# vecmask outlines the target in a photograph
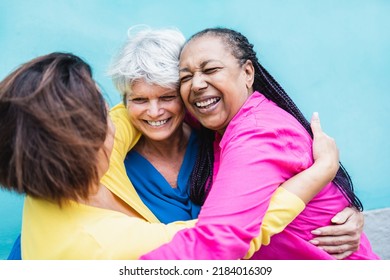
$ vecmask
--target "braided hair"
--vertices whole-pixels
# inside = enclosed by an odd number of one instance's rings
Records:
[[[190,38],[187,43],[194,39],[207,35],[209,35],[221,38],[230,49],[234,57],[236,57],[241,65],[250,60],[254,67],[255,73],[253,89],[262,93],[265,97],[274,102],[281,108],[289,113],[296,118],[311,136],[313,137],[309,121],[303,115],[297,106],[278,83],[258,61],[254,47],[245,36],[238,32],[227,28],[209,28],[197,33]],[[206,128],[202,128],[208,132],[203,132],[200,150],[196,162],[190,181],[191,185],[191,191],[190,196],[194,201],[203,204],[212,183],[213,157],[213,146],[214,134]],[[363,210],[363,206],[361,202],[354,192],[352,180],[343,165],[339,163],[340,167],[333,181],[343,194],[350,204],[361,211]]]

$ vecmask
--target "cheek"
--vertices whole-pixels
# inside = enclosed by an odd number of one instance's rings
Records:
[[[180,114],[184,114],[185,108],[185,107],[184,103],[181,98],[178,98],[173,105],[174,111],[178,113],[180,116]]]
[[[191,112],[193,112],[193,107],[192,109],[191,103],[190,103],[186,101],[184,103],[184,109],[186,109]]]
[[[183,83],[180,87],[180,94],[183,101],[186,102],[189,96],[190,88],[189,83]]]
[[[191,110],[191,103],[190,103],[188,98],[188,94],[187,94],[183,92],[183,94],[181,91],[181,97],[183,102],[184,108],[185,110],[185,108],[189,110]]]
[[[131,120],[135,120],[142,112],[142,108],[140,106],[136,105],[132,105],[128,104],[127,108],[127,112],[129,117]]]

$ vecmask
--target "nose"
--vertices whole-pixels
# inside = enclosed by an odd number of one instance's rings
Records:
[[[207,87],[207,82],[206,82],[202,73],[196,72],[192,78],[192,90],[195,92],[201,91],[203,89]]]
[[[149,106],[147,112],[147,113],[150,117],[155,118],[163,114],[164,113],[164,109],[158,101],[159,100],[152,100],[149,102]]]

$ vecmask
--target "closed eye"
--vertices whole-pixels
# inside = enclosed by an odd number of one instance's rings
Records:
[[[188,75],[180,77],[180,84],[181,84],[190,80],[191,80],[192,76],[191,75]]]
[[[129,99],[128,102],[131,102],[137,104],[142,104],[148,101],[147,100],[146,98],[132,98],[134,99]]]
[[[175,95],[170,95],[166,96],[161,96],[160,99],[164,101],[172,101],[174,100],[179,96]]]
[[[222,68],[219,67],[214,67],[210,68],[207,68],[202,71],[206,74],[210,74],[214,73],[220,69]]]

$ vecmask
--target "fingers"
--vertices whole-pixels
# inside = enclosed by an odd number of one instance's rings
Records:
[[[333,225],[317,228],[318,229],[312,231],[311,233],[317,236],[332,236],[335,238],[339,236],[346,235],[348,235],[349,236],[354,234],[354,227],[345,226],[344,224],[340,225]]]
[[[329,236],[317,237],[309,242],[330,254],[337,259],[343,259],[349,256],[355,251],[357,251],[359,247],[359,243],[354,241],[350,236],[346,235],[344,236],[339,236],[336,238],[333,236]]]
[[[344,224],[355,212],[352,208],[346,207],[348,208],[344,208],[341,212],[338,213],[331,219],[332,223],[339,224]]]
[[[360,237],[363,227],[363,223],[364,219],[363,214],[352,208],[345,208],[344,210],[335,215],[332,221],[338,224],[323,227],[313,230],[312,234],[317,235],[309,242],[314,245],[333,255],[336,259],[341,259],[349,256],[352,252],[357,251],[360,245]]]
[[[315,135],[322,132],[322,130],[321,126],[318,112],[314,112],[311,119],[311,127],[313,134],[314,135]]]
[[[341,235],[341,236],[334,237],[336,236],[318,236],[309,241],[310,243],[319,247],[338,246],[347,244],[350,245],[351,243],[351,238],[347,235]],[[357,246],[355,245],[351,245],[352,246]]]
[[[342,244],[344,245],[336,246],[326,246],[318,247],[321,249],[325,251],[330,254],[338,254],[343,255],[346,253],[348,253],[348,255],[352,254],[350,253],[356,250],[357,249],[353,246],[349,246],[348,244]]]

